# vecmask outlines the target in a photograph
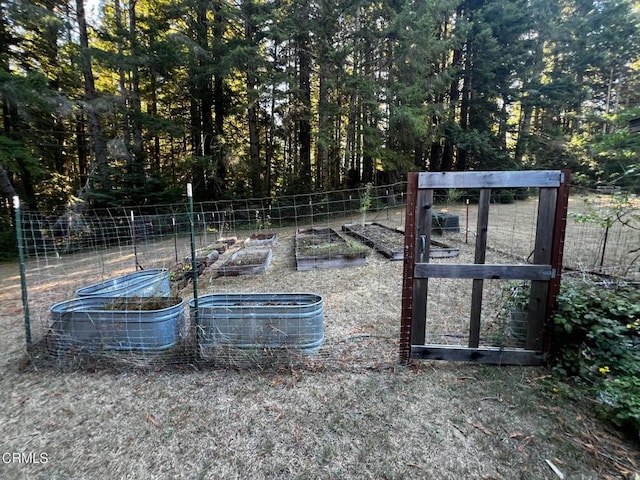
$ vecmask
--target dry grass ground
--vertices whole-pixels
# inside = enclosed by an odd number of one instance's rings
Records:
[[[0,318],[4,333],[0,341],[0,454],[0,479],[167,479],[297,478],[558,479],[548,462],[572,479],[633,478],[639,464],[637,445],[626,443],[595,419],[593,406],[569,402],[562,389],[556,390],[544,369],[429,362],[408,366],[397,365],[402,264],[372,253],[364,267],[297,272],[293,263],[293,228],[281,230],[268,273],[253,277],[214,278],[209,272],[199,279],[201,294],[216,292],[310,291],[324,296],[326,343],[315,362],[279,368],[196,368],[190,363],[162,369],[111,369],[65,372],[26,360],[18,267],[14,264],[0,265]],[[134,263],[128,246],[113,251],[43,259],[30,263],[30,298],[34,330],[42,334],[50,304],[70,297],[78,286],[129,270]],[[468,286],[431,282],[429,305],[433,335],[460,341],[468,308]],[[504,262],[528,255],[530,233],[523,233],[517,243],[512,236],[490,252],[488,261]],[[174,257],[172,241],[159,245],[139,245],[139,260],[146,268],[169,265]],[[47,463],[9,463],[5,453],[46,453]],[[524,202],[501,218],[530,227],[516,215],[528,216],[536,206]],[[461,248],[461,261],[471,261],[473,238],[465,245],[463,233],[445,240]],[[370,218],[394,227],[402,225],[402,211],[391,211]],[[495,315],[496,289],[487,288],[487,325]],[[498,330],[487,327],[482,336],[490,344]],[[189,286],[179,293],[187,298],[192,294]],[[505,232],[514,232],[516,227],[504,225]],[[346,219],[325,222],[337,226]]]

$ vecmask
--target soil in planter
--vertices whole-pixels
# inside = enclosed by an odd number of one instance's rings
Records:
[[[225,267],[238,266],[258,265],[262,265],[265,261],[267,257],[267,254],[261,253],[251,254],[239,255],[234,259],[225,264]]]
[[[218,242],[209,246],[209,248],[216,251],[220,254],[222,254],[226,251],[228,246],[227,244],[222,242]]]
[[[179,298],[153,297],[119,297],[101,307],[101,310],[124,311],[134,311],[139,310],[148,311],[165,309],[179,304],[183,300]]]
[[[352,256],[357,257],[369,251],[368,248],[357,242],[346,241],[337,234],[327,233],[318,234],[314,233],[310,234],[302,233],[296,239],[296,247],[298,256],[305,257],[328,257],[341,255],[348,257]]]
[[[366,224],[364,227],[360,224],[352,224],[347,226],[348,229],[364,237],[372,243],[374,248],[387,252],[392,255],[396,252],[403,253],[404,249],[404,234],[400,232],[375,224]]]
[[[344,225],[343,230],[393,260],[401,260],[404,256],[404,233],[400,231],[375,223],[371,223],[364,226],[357,224]],[[444,258],[457,256],[460,249],[451,247],[445,244],[431,240],[430,258]]]
[[[260,241],[272,239],[275,235],[274,233],[258,233],[250,236],[250,240],[258,240]]]
[[[234,304],[234,306],[249,307],[277,306],[298,306],[305,305],[304,303],[296,302],[295,301],[289,302],[267,301],[263,302],[238,302]]]
[[[268,268],[271,260],[272,250],[270,249],[266,251],[260,250],[242,250],[235,253],[217,270],[217,275],[220,276],[254,275],[264,273]]]

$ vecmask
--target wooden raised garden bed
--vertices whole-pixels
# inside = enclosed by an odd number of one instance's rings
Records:
[[[242,249],[233,253],[230,258],[221,265],[218,269],[218,276],[224,276],[254,275],[266,272],[270,264],[272,256],[272,249],[264,250]]]
[[[334,230],[330,228],[299,229],[295,237],[295,254],[297,270],[302,271],[320,268],[337,268],[364,265],[369,250],[360,243],[347,241]]]
[[[404,234],[396,230],[377,223],[366,223],[364,227],[360,224],[348,224],[342,226],[343,231],[379,252],[392,260],[402,260],[404,249]]]
[[[271,247],[276,245],[277,241],[277,234],[272,232],[264,232],[251,235],[244,243],[245,247],[249,248],[264,247]]]
[[[207,268],[217,261],[222,253],[226,250],[226,245],[222,243],[215,243],[196,251],[196,260],[197,276],[203,275]],[[191,256],[185,256],[183,261],[176,264],[170,269],[170,277],[171,281],[177,284],[180,288],[184,288],[189,282],[193,280],[193,269]]]
[[[204,249],[200,249],[195,251],[196,259],[196,263],[200,264],[201,263],[205,264],[205,266],[209,266],[218,260],[219,256],[226,250],[226,247],[221,247],[221,251],[215,244]],[[191,255],[184,257],[183,263],[190,264],[191,262]]]
[[[375,223],[366,223],[363,228],[362,224],[348,224],[342,226],[343,231],[379,252],[392,260],[402,260],[404,256],[404,234],[402,231],[380,224]],[[459,254],[459,249],[447,245],[443,243],[431,240],[430,258],[441,258],[454,257]]]

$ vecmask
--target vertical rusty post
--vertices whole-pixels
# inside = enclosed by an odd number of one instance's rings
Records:
[[[552,317],[557,309],[557,297],[560,291],[562,270],[563,266],[563,255],[565,239],[569,194],[570,170],[564,169],[562,172],[563,178],[558,189],[554,225],[554,229],[551,253],[551,265],[552,269],[555,273],[554,277],[550,280],[549,285],[545,313],[545,325],[543,341],[543,349],[546,353],[550,350],[551,336],[553,328]]]
[[[413,297],[414,275],[415,249],[416,223],[416,208],[418,185],[418,173],[414,172],[408,174],[407,186],[404,247],[402,301],[399,355],[401,363],[408,363],[410,359],[411,349],[411,329],[413,313]]]

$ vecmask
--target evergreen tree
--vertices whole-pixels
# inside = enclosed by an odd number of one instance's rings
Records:
[[[84,0],[0,0],[0,92],[3,102],[0,178],[5,198],[17,191],[33,209],[86,197],[94,207],[169,202],[180,196],[186,182],[192,182],[196,200],[212,200],[228,196],[263,196],[397,181],[410,169],[450,170],[572,167],[574,179],[588,184],[616,181],[632,189],[627,173],[637,167],[635,139],[624,132],[624,123],[640,104],[639,9],[636,0],[549,0],[401,0],[373,3],[360,0],[243,0],[237,3],[224,0],[106,0],[99,19],[86,19]]]

